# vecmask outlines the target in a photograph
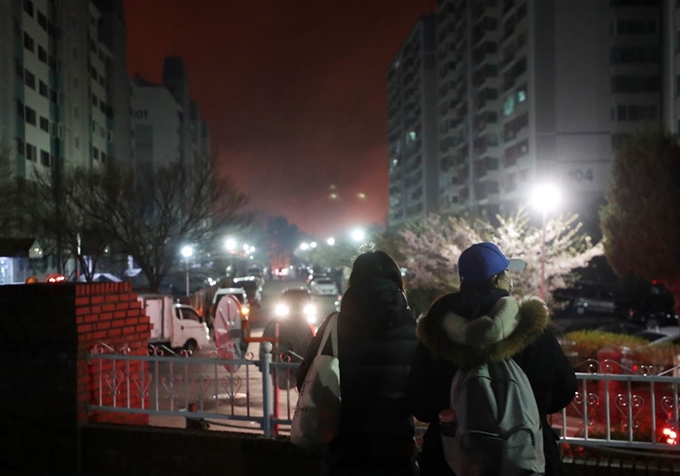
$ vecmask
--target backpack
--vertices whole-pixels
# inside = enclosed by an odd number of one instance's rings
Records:
[[[468,369],[459,369],[454,378],[451,387],[451,407],[456,415],[455,432],[452,437],[450,432],[442,432],[442,439],[445,456],[450,468],[459,476],[492,476],[539,475],[545,473],[545,460],[540,416],[535,398],[527,376],[518,364],[511,358],[497,362],[487,363]]]

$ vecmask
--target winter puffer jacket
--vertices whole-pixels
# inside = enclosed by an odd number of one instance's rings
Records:
[[[401,290],[393,282],[382,279],[373,279],[368,281],[353,284],[344,295],[338,319],[338,344],[342,405],[339,435],[328,446],[324,455],[325,474],[336,475],[372,474],[379,475],[414,475],[414,421],[408,410],[405,397],[405,389],[417,345],[416,324]],[[297,385],[299,389],[316,354],[328,321],[327,317],[309,347],[297,374]],[[323,353],[330,354],[330,339]]]
[[[439,411],[450,407],[450,393],[452,380],[459,367],[467,367],[512,357],[526,374],[530,382],[543,423],[544,450],[546,458],[546,475],[561,475],[561,467],[557,445],[557,436],[547,423],[546,415],[556,412],[567,406],[573,398],[577,387],[574,371],[550,329],[548,310],[541,300],[533,298],[518,301],[501,289],[487,294],[471,296],[463,293],[448,294],[434,301],[427,314],[418,321],[418,336],[420,340],[407,390],[410,410],[417,419],[430,424],[424,436],[422,451],[419,458],[422,476],[454,474],[445,461],[437,422]]]

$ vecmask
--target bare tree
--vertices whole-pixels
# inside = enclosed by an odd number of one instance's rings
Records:
[[[119,165],[109,164],[104,172],[81,169],[72,170],[70,198],[89,224],[112,242],[120,252],[132,256],[149,283],[149,290],[157,292],[163,278],[168,274],[175,264],[182,244],[191,244],[200,247],[211,246],[222,230],[248,220],[248,216],[241,211],[247,200],[246,196],[238,192],[228,178],[214,174],[212,160],[204,159],[189,168],[179,162],[171,162],[155,169],[148,175],[137,175],[134,170]]]

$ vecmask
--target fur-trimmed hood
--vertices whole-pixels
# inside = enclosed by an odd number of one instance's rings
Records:
[[[540,299],[531,297],[518,300],[509,296],[499,298],[487,313],[472,319],[467,319],[445,305],[433,306],[427,314],[419,319],[417,330],[419,340],[437,357],[447,360],[459,367],[465,368],[511,357],[521,351],[538,338],[549,325],[549,314],[545,303]]]

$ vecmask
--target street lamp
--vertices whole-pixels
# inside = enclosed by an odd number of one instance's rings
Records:
[[[532,202],[534,206],[542,212],[541,260],[540,298],[545,299],[545,273],[546,251],[546,235],[547,213],[553,210],[559,205],[561,197],[559,189],[552,184],[543,184],[535,189],[532,195]]]
[[[333,246],[335,243],[335,239],[333,237],[329,237],[326,242],[329,246]]]
[[[365,237],[365,233],[360,229],[355,229],[351,234],[352,238],[357,242],[361,242],[363,241]]]
[[[187,245],[182,248],[181,252],[182,256],[186,259],[186,296],[190,296],[190,289],[189,266],[189,262],[190,258],[193,254],[193,247]]]
[[[233,260],[233,255],[236,249],[237,245],[237,241],[233,238],[227,238],[225,241],[225,248],[227,249],[229,256],[229,266],[227,270],[229,272],[226,274],[233,272],[234,265]]]

